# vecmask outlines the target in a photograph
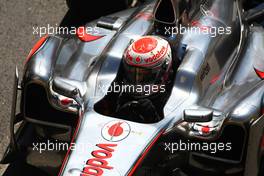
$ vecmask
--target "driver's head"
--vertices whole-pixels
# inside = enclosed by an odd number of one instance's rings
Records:
[[[157,36],[143,36],[136,40],[129,46],[125,52],[123,59],[124,76],[124,80],[125,84],[137,86],[141,86],[146,89],[150,89],[148,95],[158,92],[163,85],[163,89],[167,82],[171,71],[172,59],[171,48],[168,42],[162,38]],[[141,92],[137,91],[135,92],[131,92],[138,96],[143,96],[147,92]]]

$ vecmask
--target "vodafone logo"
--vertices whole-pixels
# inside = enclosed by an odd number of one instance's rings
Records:
[[[107,141],[116,142],[120,141],[126,138],[130,133],[131,129],[128,123],[124,121],[116,120],[114,121],[112,121],[104,125],[104,127],[102,129],[102,134],[103,138],[107,140]]]
[[[98,144],[96,145],[99,149],[92,151],[91,155],[92,155],[93,158],[87,160],[85,167],[84,166],[82,173],[81,172],[80,176],[100,176],[104,175],[105,170],[111,170],[115,167],[110,166],[108,160],[109,159],[112,157],[112,154],[117,146],[117,144]]]

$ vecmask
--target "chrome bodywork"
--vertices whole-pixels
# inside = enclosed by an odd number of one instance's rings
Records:
[[[80,126],[77,130],[77,134],[74,140],[77,150],[71,151],[62,170],[61,175],[66,176],[80,175],[88,165],[87,161],[93,158],[92,152],[98,149],[97,144],[117,144],[112,156],[107,161],[113,169],[104,169],[104,174],[109,176],[128,175],[146,149],[159,133],[169,134],[175,132],[191,139],[213,140],[220,136],[225,126],[236,124],[246,130],[253,120],[260,119],[263,104],[262,97],[264,93],[264,83],[257,75],[254,69],[264,70],[264,28],[257,26],[241,26],[241,20],[238,12],[242,11],[237,1],[229,0],[214,0],[200,5],[201,10],[192,16],[192,21],[198,21],[207,26],[213,25],[219,27],[231,27],[232,33],[213,37],[202,34],[194,34],[188,31],[183,36],[180,42],[188,46],[182,62],[177,70],[171,94],[164,108],[164,119],[154,124],[143,124],[101,115],[94,110],[94,104],[103,98],[107,92],[101,87],[109,87],[117,75],[123,53],[131,41],[141,36],[153,34],[154,22],[152,18],[148,18],[147,14],[152,14],[155,7],[153,3],[137,8],[131,9],[111,15],[119,18],[110,29],[104,22],[96,21],[87,24],[87,27],[96,27],[103,38],[90,42],[83,42],[75,36],[65,35],[50,36],[40,49],[33,56],[26,65],[22,85],[22,89],[26,95],[28,85],[35,84],[42,86],[47,93],[50,104],[55,108],[66,112],[78,114],[80,109],[81,119]],[[105,125],[113,121],[127,123],[130,129],[127,137],[119,141],[108,141],[101,135]],[[58,93],[53,88],[53,81],[56,76],[73,86],[80,90],[81,106],[74,99]],[[184,110],[194,110],[205,109],[212,111],[212,120],[208,122],[187,122],[183,120]],[[71,103],[65,106],[60,103],[65,98],[69,99]],[[201,128],[205,126],[209,128],[209,133],[202,133]],[[244,175],[250,175],[247,171]],[[252,160],[249,155],[248,160]]]

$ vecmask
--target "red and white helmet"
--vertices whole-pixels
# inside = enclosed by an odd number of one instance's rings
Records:
[[[125,52],[123,60],[124,69],[125,75],[124,73],[125,80],[127,83],[135,85],[155,85],[166,84],[170,71],[172,60],[171,48],[168,42],[164,39],[160,37],[156,36],[143,36],[136,40],[129,46]]]

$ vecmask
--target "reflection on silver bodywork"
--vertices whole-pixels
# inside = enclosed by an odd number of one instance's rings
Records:
[[[157,134],[165,130],[165,134],[176,131],[188,138],[204,139],[209,140],[220,136],[224,127],[230,124],[237,124],[243,127],[249,124],[252,119],[258,118],[262,102],[261,96],[264,92],[263,83],[254,71],[254,67],[264,71],[264,28],[252,26],[245,30],[241,23],[241,16],[238,1],[224,0],[211,0],[199,5],[200,10],[192,17],[191,21],[198,21],[206,26],[225,27],[230,26],[233,32],[229,35],[218,35],[214,37],[204,34],[194,34],[190,31],[179,37],[179,43],[187,46],[183,59],[175,74],[175,78],[170,96],[164,108],[164,119],[156,123],[150,124],[145,124],[127,121],[131,128],[131,132],[127,138],[117,143],[118,147],[109,160],[114,169],[110,171],[105,169],[106,175],[127,175],[142,153]],[[52,89],[52,81],[56,76],[79,89],[83,104],[83,117],[76,140],[76,146],[86,143],[87,149],[84,153],[77,150],[71,152],[62,175],[79,175],[87,165],[87,160],[92,158],[91,152],[97,149],[97,144],[110,142],[102,139],[101,132],[105,124],[117,120],[121,123],[125,120],[104,116],[94,111],[93,106],[106,95],[107,88],[102,91],[101,87],[109,87],[118,74],[120,64],[125,50],[132,40],[136,40],[140,36],[154,34],[154,18],[148,19],[137,17],[137,13],[153,13],[155,3],[150,3],[138,9],[133,9],[115,14],[119,19],[112,29],[109,29],[109,25],[100,23],[99,28],[96,21],[87,24],[87,26],[98,27],[99,33],[104,36],[96,41],[82,42],[75,36],[51,36],[43,48],[27,63],[22,86],[26,89],[27,85],[32,83],[42,85],[48,93],[50,104],[59,110],[77,113],[78,107],[77,101],[72,98],[60,94]],[[183,117],[185,109],[205,109],[212,112],[212,120],[205,122],[185,122]],[[63,106],[63,100],[72,103]],[[125,156],[125,160],[120,161]]]

